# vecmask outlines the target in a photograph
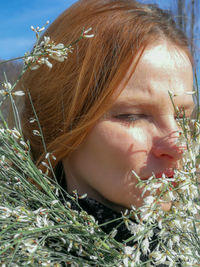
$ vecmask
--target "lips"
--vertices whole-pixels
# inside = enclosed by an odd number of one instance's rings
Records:
[[[161,172],[155,175],[157,179],[158,178],[162,178],[162,175],[165,174],[165,176],[169,178],[173,178],[174,176],[174,170],[173,169],[169,169],[163,172]],[[174,188],[177,187],[177,182],[173,181],[172,180],[171,184]],[[169,189],[171,189],[170,187]]]
[[[155,177],[159,179],[160,177],[161,179],[164,173],[165,175],[165,176],[169,178],[173,178],[174,174],[174,170],[172,169],[168,169],[166,170],[155,174]],[[142,180],[147,180],[151,177],[149,175],[148,177],[142,178]]]
[[[170,178],[172,178],[174,175],[174,170],[173,169],[170,169],[166,170],[163,172],[158,173],[154,176],[157,178],[162,178],[163,174],[167,177]]]

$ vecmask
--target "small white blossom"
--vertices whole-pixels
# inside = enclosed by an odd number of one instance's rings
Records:
[[[129,258],[127,257],[123,259],[123,261],[124,267],[129,267]]]
[[[79,195],[79,199],[83,199],[87,197],[87,193],[84,194],[80,196]]]
[[[148,238],[145,238],[142,242],[141,248],[145,256],[146,255],[148,255],[146,254],[150,251],[149,248],[149,242]]]
[[[55,204],[59,203],[59,200],[53,200],[51,203],[51,205],[55,205]]]
[[[4,89],[9,91],[13,88],[12,87],[11,83],[7,82],[5,82],[2,84]]]
[[[173,242],[172,239],[169,239],[167,243],[167,245],[172,251],[173,246]]]
[[[26,250],[30,253],[32,254],[33,253],[37,250],[38,246],[38,242],[36,240],[32,239],[28,239],[23,241],[23,245],[24,245]]]
[[[32,53],[30,54],[25,54],[24,61],[25,65],[26,65],[32,70],[37,70],[41,65],[45,65],[50,68],[53,66],[49,59],[50,58],[55,60],[59,62],[63,62],[68,56],[68,54],[72,52],[73,48],[69,45],[70,46],[66,46],[62,43],[56,44],[51,40],[49,36],[44,36],[42,41],[36,46],[34,48]],[[32,28],[35,32],[39,31],[33,27]]]
[[[21,137],[21,136],[20,132],[16,129],[15,128],[11,130],[8,130],[9,133],[16,139],[20,139]]]
[[[45,30],[45,26],[49,24],[49,21],[47,20],[44,26],[41,27],[37,26],[36,28],[33,26],[30,27],[32,31],[36,32],[34,33],[39,33]]]
[[[124,253],[127,255],[132,255],[132,254],[135,250],[136,249],[132,246],[133,247],[127,246],[125,246],[124,249]]]
[[[157,251],[150,253],[150,257],[154,258],[154,264],[159,265],[159,264],[163,264],[165,263],[167,258],[166,255],[166,254],[160,252],[160,251]]]
[[[33,134],[37,136],[41,136],[40,132],[37,130],[33,130]]]
[[[42,165],[48,169],[50,169],[49,165],[47,163],[43,161],[44,162],[41,162]]]
[[[190,95],[196,94],[196,91],[186,91],[185,94]]]
[[[34,118],[30,118],[29,122],[32,123],[36,122],[36,119]]]
[[[96,256],[92,256],[94,255],[88,257],[92,260],[97,260],[99,258]]]
[[[150,205],[155,202],[155,197],[151,196],[149,196],[144,199],[144,203],[147,205]]]
[[[111,238],[115,238],[116,234],[117,236],[118,231],[119,230],[115,229],[111,232],[111,236],[110,234]]]
[[[94,36],[94,34],[87,34],[93,29],[91,27],[89,28],[88,29],[84,31],[82,36],[84,37],[82,38],[93,38]]]
[[[67,250],[69,252],[70,252],[73,246],[73,241],[71,239]]]
[[[12,93],[12,95],[17,96],[24,96],[26,94],[22,91],[16,91]]]

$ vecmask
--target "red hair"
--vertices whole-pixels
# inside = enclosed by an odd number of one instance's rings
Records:
[[[60,15],[51,25],[45,33],[45,36],[49,36],[57,43],[62,43],[67,45],[75,41],[80,35],[83,27],[86,29],[92,26],[92,32],[95,36],[90,39],[82,40],[75,45],[73,52],[64,63],[59,63],[53,60],[53,69],[48,69],[45,65],[34,71],[28,70],[22,78],[19,84],[20,88],[24,87],[29,90],[36,111],[41,125],[48,152],[53,152],[57,158],[54,164],[54,166],[65,157],[70,155],[85,139],[92,128],[98,120],[112,104],[114,94],[118,86],[134,59],[135,59],[135,68],[139,57],[146,46],[156,42],[156,39],[164,39],[168,41],[172,44],[184,50],[191,59],[186,38],[182,32],[176,28],[175,22],[172,20],[171,16],[155,6],[141,4],[133,0],[80,0]],[[40,137],[33,135],[33,130],[37,128],[37,124],[30,124],[29,119],[34,115],[27,95],[26,97],[21,117],[24,136],[29,140],[32,148],[34,160],[39,164],[44,157],[44,152]]]

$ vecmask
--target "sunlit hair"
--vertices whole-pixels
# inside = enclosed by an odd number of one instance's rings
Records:
[[[163,39],[175,46],[184,50],[192,61],[188,48],[187,40],[181,31],[177,29],[174,22],[169,15],[155,6],[141,4],[132,0],[83,0],[76,3],[60,15],[51,25],[48,29],[45,34],[57,43],[64,43],[66,46],[74,41],[80,36],[82,29],[92,27],[92,32],[95,36],[90,39],[83,39],[75,45],[73,52],[64,63],[53,62],[53,68],[49,69],[45,65],[34,71],[28,71],[20,81],[19,86],[29,90],[36,111],[41,125],[48,152],[53,152],[57,159],[53,164],[55,165],[65,157],[69,156],[84,140],[95,124],[110,106],[117,96],[116,89],[133,61],[135,59],[135,64],[133,68],[133,72],[142,53],[147,45],[151,44]],[[33,112],[27,95],[26,94],[22,115],[22,124],[24,136],[30,141],[33,153],[33,157],[38,165],[44,157],[44,151],[40,137],[33,135],[33,130],[38,128],[36,123],[29,123],[29,119],[33,117]]]

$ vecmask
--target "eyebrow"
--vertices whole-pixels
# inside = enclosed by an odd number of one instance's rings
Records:
[[[148,107],[146,108],[152,107],[150,108],[157,106],[157,105],[158,104],[153,101],[150,102],[149,99],[147,99],[139,97],[138,98],[134,97],[130,97],[123,100],[118,101],[118,102],[113,104],[113,108],[119,108],[125,106],[123,107],[130,108],[138,108],[138,105],[143,108],[144,107]],[[178,108],[183,108],[188,111],[189,110],[193,111],[195,108],[195,103],[193,102],[188,102],[184,103],[181,105],[180,106],[176,104],[176,98],[175,101],[174,105],[180,107]]]
[[[153,103],[150,103],[148,98],[146,101],[145,98],[140,99],[142,98],[138,97],[138,98],[133,97],[135,98],[127,98],[123,100],[118,101],[112,105],[115,106],[123,106],[134,107],[139,104],[140,105],[151,105],[152,107]]]

